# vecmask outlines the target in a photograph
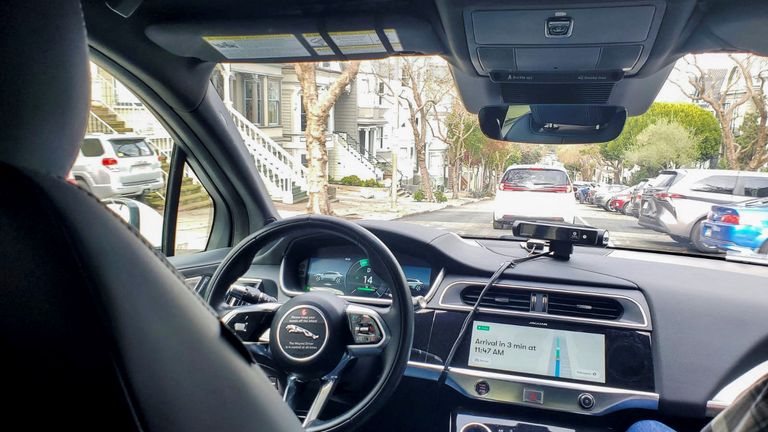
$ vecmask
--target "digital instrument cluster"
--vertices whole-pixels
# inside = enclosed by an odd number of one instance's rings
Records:
[[[304,291],[327,291],[339,295],[369,298],[391,298],[390,287],[377,273],[367,258],[354,255],[337,255],[335,256],[317,256],[308,258],[306,263]],[[410,290],[413,296],[422,296],[426,295],[431,284],[432,269],[427,265],[401,265]]]

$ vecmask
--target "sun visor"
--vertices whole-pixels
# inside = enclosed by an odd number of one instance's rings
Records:
[[[216,62],[265,62],[319,61],[380,58],[394,55],[417,54],[442,54],[443,49],[430,24],[417,18],[401,16],[373,17],[368,16],[343,19],[327,18],[323,20],[313,19],[286,19],[252,20],[245,22],[196,22],[152,25],[147,28],[146,34],[152,41],[175,55]]]

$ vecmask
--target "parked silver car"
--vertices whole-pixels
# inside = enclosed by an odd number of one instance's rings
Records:
[[[85,137],[78,156],[72,168],[72,174],[78,185],[90,191],[99,198],[108,198],[116,196],[131,196],[161,189],[165,183],[159,156],[148,141],[143,136],[111,135],[89,135]]]
[[[703,243],[701,239],[701,225],[705,220],[713,204],[729,204],[748,200],[757,197],[768,197],[768,173],[725,170],[677,169],[662,171],[650,188],[646,188],[643,194],[638,222],[642,226],[668,234],[674,240],[681,243],[689,243],[700,252],[716,252],[716,249]]]

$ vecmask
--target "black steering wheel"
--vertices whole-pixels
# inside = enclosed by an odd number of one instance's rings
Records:
[[[396,388],[406,368],[412,344],[414,312],[409,288],[401,268],[391,251],[375,236],[359,225],[337,218],[315,215],[304,215],[285,219],[269,224],[236,245],[223,260],[210,281],[208,302],[219,312],[223,322],[242,338],[251,351],[267,358],[287,376],[282,398],[296,411],[295,403],[299,392],[313,384],[319,384],[319,389],[303,421],[303,426],[311,431],[345,430],[354,428],[379,409]],[[339,236],[358,246],[367,256],[379,276],[388,282],[391,289],[392,303],[385,307],[371,307],[353,304],[331,293],[311,292],[294,297],[285,303],[265,303],[233,307],[225,304],[228,288],[248,270],[256,254],[266,246],[289,235],[294,238],[319,233]],[[319,416],[344,372],[357,357],[377,356],[381,359],[382,370],[370,392],[348,411],[331,419],[319,421]],[[269,327],[270,333],[268,345],[257,343],[258,338]]]

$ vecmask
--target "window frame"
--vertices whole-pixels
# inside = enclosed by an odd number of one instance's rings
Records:
[[[105,152],[104,146],[101,139],[97,138],[90,138],[84,137],[80,149],[80,154],[84,157],[100,157],[104,156]],[[98,144],[98,148],[100,149],[100,153],[96,154],[88,154],[84,151],[87,142],[94,142]]]
[[[754,175],[754,173],[742,173],[739,177],[735,190],[735,194],[741,197],[757,199],[768,198],[768,194],[764,196],[754,195],[748,195],[746,192],[747,186],[747,182],[751,179],[759,179],[766,183],[767,187],[761,189],[768,189],[768,176],[762,176]]]
[[[204,164],[197,159],[196,153],[206,154],[210,159],[209,151],[189,124],[158,94],[144,82],[113,60],[92,47],[89,51],[90,60],[110,74],[137,97],[166,130],[174,142],[174,149],[184,150],[186,163],[192,169],[213,203],[213,216],[204,252],[233,245],[233,236],[250,232],[251,221],[247,214],[233,214],[228,203],[231,199],[236,203],[240,204],[241,197],[231,190],[223,190],[214,182],[213,177],[218,178],[222,176],[226,179],[226,173],[222,171],[219,163],[213,160]],[[166,219],[171,217],[166,209],[163,215],[163,229],[161,245],[165,240],[167,225]],[[165,247],[161,247],[161,252],[170,257],[174,253]],[[209,80],[208,85],[218,99],[213,83]],[[207,170],[208,164],[215,173],[211,174]],[[175,237],[175,222],[172,229]],[[165,190],[167,195],[169,189],[167,184]],[[174,168],[169,168],[169,172]]]
[[[268,127],[279,127],[281,124],[281,111],[282,105],[281,101],[282,85],[281,79],[270,77],[266,77],[266,117],[265,122]],[[276,99],[271,99],[271,94],[270,87],[273,83],[277,86]],[[277,117],[273,123],[271,116],[271,107],[272,101],[276,103],[275,116]]]
[[[737,195],[738,179],[738,175],[711,174],[701,178],[693,182],[688,188],[693,192],[702,193],[706,193],[729,196],[730,195]],[[733,185],[729,192],[699,189],[696,188],[696,185],[701,184],[709,179],[716,178],[716,177],[723,178],[733,179]]]

